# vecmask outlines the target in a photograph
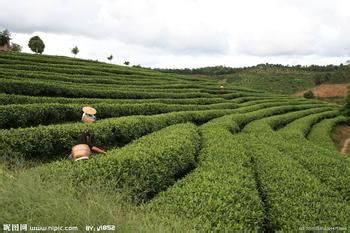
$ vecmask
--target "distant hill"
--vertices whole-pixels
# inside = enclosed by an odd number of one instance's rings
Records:
[[[195,69],[156,69],[163,72],[182,74],[221,80],[225,79],[228,84],[243,87],[261,90],[281,94],[293,94],[313,87],[322,84],[335,84],[350,83],[350,65],[344,65],[334,66],[336,65],[318,66],[314,65],[308,66],[285,66],[277,64],[260,64],[255,66],[250,67],[236,68],[221,66],[197,68]]]

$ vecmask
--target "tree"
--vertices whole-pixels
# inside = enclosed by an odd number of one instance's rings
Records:
[[[16,52],[21,52],[22,50],[22,46],[16,43],[11,43],[11,51]]]
[[[9,45],[9,43],[11,39],[11,33],[6,29],[1,32],[0,33],[0,46]]]
[[[108,57],[107,58],[111,63],[112,58],[113,60],[113,55],[112,54]]]
[[[74,54],[74,58],[79,52],[79,50],[77,46],[76,46],[70,51]]]
[[[35,36],[33,37],[29,40],[28,47],[29,45],[29,47],[33,52],[42,54],[45,48],[45,44],[44,43],[39,36]]]
[[[129,61],[125,61],[124,63],[127,67],[130,63]]]

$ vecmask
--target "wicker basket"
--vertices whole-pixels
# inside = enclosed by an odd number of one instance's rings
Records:
[[[74,146],[73,145],[71,153],[74,160],[77,160],[75,161],[82,159],[88,159],[90,154],[91,154],[91,151],[88,145],[86,144],[79,144]]]

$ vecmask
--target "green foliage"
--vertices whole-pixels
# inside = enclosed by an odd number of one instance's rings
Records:
[[[185,74],[192,77],[208,78],[219,81],[225,80],[227,82],[226,86],[236,86],[263,90],[274,93],[293,94],[323,83],[350,83],[350,67],[342,65],[336,66],[335,65],[319,66],[314,65],[308,66],[302,66],[298,65],[294,66],[285,66],[278,64],[261,64],[251,67],[235,68],[222,66],[198,68],[194,69],[155,69],[167,73]]]
[[[168,73],[172,73],[189,74],[210,75],[218,75],[229,74],[237,72],[243,69],[244,68],[235,68],[223,66],[215,66],[211,67],[196,68],[190,69],[191,68],[180,69],[155,69],[157,70]]]
[[[219,97],[208,93],[203,93],[195,91],[193,92],[189,92],[183,91],[183,93],[171,93],[156,91],[148,92],[144,90],[136,89],[130,91],[126,90],[122,91],[116,90],[112,88],[95,88],[91,85],[90,87],[85,85],[86,88],[81,88],[76,85],[68,85],[57,83],[40,81],[34,82],[29,81],[11,80],[1,80],[0,87],[0,92],[2,93],[39,96],[59,96],[72,97],[74,98],[79,97],[102,98],[129,99],[138,99],[161,98],[188,98],[211,97]]]
[[[6,30],[0,31],[0,46],[3,46],[7,44],[9,45],[9,43],[11,39],[11,32],[10,34],[9,30],[5,29]]]
[[[279,71],[283,70],[291,72],[308,71],[308,72],[312,71],[319,72],[327,72],[336,71],[343,68],[342,63],[340,66],[330,65],[323,66],[315,65],[306,66],[296,65],[292,66],[288,65],[287,66],[280,64],[271,64],[267,63],[265,64],[259,64],[255,66],[247,67],[240,67],[236,68],[223,66],[219,66],[205,67],[198,68],[170,69],[155,69],[157,70],[168,73],[190,74],[205,75],[213,76],[220,75],[231,74],[248,71],[249,72],[253,70],[258,70],[263,71],[261,70]]]
[[[278,125],[285,124],[299,118],[298,113],[292,113],[285,115],[282,120],[277,116],[270,119],[257,121],[249,125],[245,129],[246,146],[250,147],[251,154],[255,157],[258,167],[257,167],[266,200],[266,206],[269,207],[268,211],[269,221],[272,226],[276,226],[274,230],[283,229],[297,229],[302,225],[306,225],[311,224],[315,225],[342,226],[347,225],[349,210],[349,206],[345,200],[339,197],[339,187],[346,188],[340,184],[345,180],[339,180],[336,185],[330,183],[333,178],[334,168],[341,169],[343,172],[336,173],[344,177],[344,169],[347,165],[342,163],[346,162],[339,157],[331,158],[338,155],[329,156],[328,162],[332,161],[333,167],[325,162],[327,151],[321,149],[312,145],[306,141],[305,137],[312,124],[326,117],[330,117],[327,112],[320,114],[318,109],[315,109],[316,115],[300,119],[279,133],[273,132],[274,125]],[[304,111],[303,116],[310,114],[312,111]],[[318,208],[313,208],[313,206],[322,206],[322,211]],[[340,160],[337,165],[334,164],[335,160]],[[296,134],[297,131],[301,132]]]
[[[45,225],[50,226],[52,223],[70,226],[74,226],[78,225],[83,230],[88,220],[92,224],[106,224],[107,222],[114,221],[116,217],[119,217],[121,211],[124,206],[119,204],[114,210],[109,207],[113,200],[111,196],[109,198],[106,193],[98,192],[98,186],[84,188],[85,192],[81,189],[81,193],[77,193],[73,186],[66,182],[60,182],[53,180],[49,183],[42,183],[38,175],[30,175],[22,174],[17,177],[9,173],[8,176],[0,176],[0,196],[1,194],[0,205],[3,210],[7,210],[2,213],[2,221],[7,222],[24,222],[29,225]],[[114,205],[120,201],[116,196]],[[95,217],[97,212],[100,217]]]
[[[11,51],[14,52],[21,52],[22,50],[22,46],[16,43],[11,43],[11,47],[10,45],[11,49]]]
[[[348,117],[343,116],[339,116],[334,118],[328,119],[326,119],[317,124],[313,126],[311,131],[309,135],[308,134],[308,139],[315,144],[321,147],[323,147],[329,149],[333,151],[337,151],[337,149],[335,146],[333,141],[330,136],[332,130],[337,124],[341,124],[349,121]]]
[[[233,74],[225,75],[221,76],[222,79],[226,78],[229,85],[232,85],[241,87],[252,88],[262,90],[273,93],[288,94],[293,94],[311,87],[314,85],[312,78],[312,73],[307,72],[303,71],[294,71],[287,69],[280,69],[276,70],[272,69],[259,69],[255,68],[257,69],[248,70]]]
[[[347,116],[350,116],[350,95],[349,93],[345,99],[345,103],[342,109],[342,113]]]
[[[103,145],[107,146],[116,145],[121,145],[131,141],[134,139],[146,134],[160,129],[172,124],[187,122],[193,122],[199,124],[204,123],[212,119],[229,113],[236,112],[242,113],[257,110],[263,108],[282,105],[273,101],[272,103],[259,103],[239,109],[227,110],[212,110],[198,111],[176,112],[163,114],[152,116],[144,116],[124,117],[113,119],[100,120],[95,124],[91,125],[87,125],[80,123],[76,123],[61,125],[43,126],[24,129],[0,131],[1,144],[2,148],[13,148],[2,154],[12,155],[15,157],[23,156],[27,159],[31,159],[40,158],[48,160],[54,159],[58,156],[61,157],[67,155],[71,147],[77,143],[77,135],[87,129],[94,131],[97,135],[97,145]],[[302,105],[298,102],[288,102],[290,106],[286,109],[298,109],[313,106],[318,107],[321,105],[309,104]],[[277,113],[285,108],[276,107]]]
[[[255,230],[259,229],[263,221],[264,215],[262,208],[262,204],[257,191],[249,156],[242,152],[242,148],[238,145],[232,146],[232,135],[226,128],[218,123],[213,122],[203,126],[201,132],[203,138],[202,149],[199,155],[200,162],[198,168],[165,192],[162,193],[151,202],[148,207],[161,216],[170,216],[174,215],[188,219],[193,219],[192,221],[199,229],[207,231],[218,230]]]
[[[77,185],[86,184],[93,182],[101,182],[108,187],[118,190],[123,189],[127,191],[135,200],[146,200],[175,182],[182,174],[195,166],[196,162],[196,156],[200,143],[200,137],[196,126],[192,124],[180,124],[171,126],[141,138],[122,148],[109,151],[103,158],[90,160],[81,162],[57,162],[45,167],[40,168],[39,172],[43,175],[43,179],[56,179],[65,173],[65,179],[72,179]]]
[[[31,50],[36,53],[42,54],[45,48],[45,45],[41,38],[39,36],[35,36],[33,37],[29,40],[28,45]]]
[[[120,232],[148,231],[154,232],[223,231],[296,231],[305,226],[348,226],[350,217],[350,169],[350,161],[335,150],[328,135],[335,123],[347,121],[347,117],[340,117],[338,105],[303,98],[270,94],[250,88],[282,93],[293,92],[313,86],[317,73],[322,78],[329,73],[329,80],[320,80],[329,83],[339,80],[345,82],[349,70],[347,66],[333,66],[285,67],[280,65],[262,64],[255,67],[236,69],[221,67],[199,71],[208,72],[209,76],[217,76],[215,80],[200,76],[165,73],[139,67],[128,67],[58,56],[37,56],[24,53],[0,53],[0,128],[0,203],[6,222],[26,222],[34,225],[66,225],[103,224],[116,224]],[[78,143],[78,136],[86,129],[95,133],[95,146],[107,149],[107,155],[93,155],[89,160],[76,162],[66,159],[72,146]],[[80,122],[81,108],[87,104],[96,108],[98,121],[92,125]],[[225,78],[228,82],[223,90],[219,88],[217,81]],[[5,169],[15,170],[18,175]]]
[[[79,50],[77,46],[73,47],[75,48],[72,48],[71,52],[74,54],[75,57],[79,52]]]
[[[83,105],[69,104],[31,104],[27,105],[21,104],[19,105],[12,105],[0,106],[0,128],[11,128],[35,126],[40,124],[44,125],[69,121],[79,121],[81,118]],[[150,115],[176,111],[190,111],[199,110],[222,109],[233,109],[238,107],[238,105],[233,103],[224,103],[208,105],[201,105],[167,104],[159,103],[127,104],[113,104],[97,103],[92,105],[98,112],[97,117],[101,119],[132,115]]]
[[[191,104],[202,105],[220,103],[225,103],[230,101],[222,98],[194,98],[172,99],[165,98],[153,99],[108,99],[86,98],[76,98],[54,97],[30,96],[21,95],[7,94],[0,93],[0,100],[2,105],[17,104],[25,104],[46,103],[77,104],[93,104],[97,103],[116,104],[130,104],[155,103],[178,104]],[[237,98],[238,102],[242,101],[246,101],[245,99]],[[259,97],[249,97],[249,99],[254,98],[261,98]],[[241,98],[247,98],[246,96]]]
[[[210,230],[217,230],[221,229],[234,230],[252,230],[263,229],[267,230],[276,226],[266,226],[264,214],[267,214],[262,201],[259,196],[261,194],[259,177],[254,173],[256,168],[256,163],[247,149],[252,145],[247,145],[244,137],[233,140],[231,132],[239,132],[242,127],[250,122],[264,117],[295,110],[307,109],[307,105],[301,105],[292,107],[293,106],[276,107],[268,109],[263,109],[240,115],[229,115],[211,121],[201,127],[201,134],[203,138],[202,149],[199,155],[199,166],[195,171],[166,191],[162,193],[150,203],[149,208],[160,215],[171,216],[176,215],[192,219],[201,229]],[[314,109],[309,109],[302,111],[298,115],[304,115],[311,112],[319,112],[316,105]]]
[[[95,75],[89,75],[89,76],[77,74],[68,74],[60,73],[60,74],[42,71],[30,72],[23,70],[18,69],[13,71],[12,67],[1,65],[0,75],[1,73],[1,78],[10,77],[13,79],[18,78],[23,78],[41,80],[50,80],[76,83],[97,84],[109,84],[124,85],[134,87],[152,87],[156,86],[165,88],[166,87],[180,87],[187,88],[185,87],[198,88],[213,88],[213,86],[200,82],[196,83],[196,84],[188,82],[182,81],[172,81],[168,80],[166,86],[163,80],[159,80],[148,78],[142,78],[142,76],[136,75],[122,75],[120,74],[116,77],[111,78],[107,76]],[[0,59],[0,64],[10,64],[10,62],[4,59]],[[18,65],[25,63],[23,60],[19,62],[14,62],[11,64]]]
[[[216,117],[224,115],[235,110],[208,110],[206,111],[194,111],[169,113],[152,116],[135,116],[112,119],[101,120],[94,124],[88,125],[81,123],[77,123],[58,125],[42,126],[31,128],[4,130],[0,131],[0,145],[3,150],[7,149],[6,153],[0,153],[0,159],[6,155],[23,156],[28,160],[38,158],[49,160],[53,160],[57,157],[63,158],[68,155],[72,146],[78,143],[78,137],[80,133],[87,129],[92,130],[96,135],[96,145],[115,146],[122,145],[142,136],[161,129],[169,125],[187,122],[193,122],[199,124],[207,121]]]
[[[181,232],[188,232],[192,227],[191,222],[173,217],[170,225],[165,221],[161,220],[157,215],[147,212],[143,205],[135,206],[124,200],[126,199],[124,194],[106,191],[106,187],[95,185],[86,186],[80,185],[79,189],[69,180],[50,180],[50,182],[43,182],[39,174],[29,173],[15,174],[2,170],[0,172],[0,206],[2,210],[2,221],[7,222],[14,222],[25,223],[29,226],[52,226],[53,223],[58,226],[78,226],[79,232],[84,232],[87,224],[97,226],[109,224],[115,225],[117,231],[126,232]],[[153,224],[156,220],[157,224]]]
[[[323,74],[319,73],[314,76],[314,81],[315,85],[319,85],[329,81],[332,77],[331,73],[327,73]]]
[[[309,99],[313,99],[314,97],[314,93],[310,90],[308,91],[306,91],[303,95],[303,97]]]

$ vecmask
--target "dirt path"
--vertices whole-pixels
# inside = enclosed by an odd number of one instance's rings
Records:
[[[342,154],[347,154],[349,152],[350,142],[350,138],[349,138],[347,139],[346,139],[342,148],[341,151]]]
[[[335,144],[338,149],[342,154],[346,154],[350,152],[350,126],[346,125],[340,125],[335,128],[335,132],[336,134],[334,140]]]
[[[319,85],[307,90],[294,94],[296,96],[303,96],[304,93],[310,90],[314,93],[315,97],[320,98],[326,98],[339,97],[343,97],[347,96],[348,91],[347,86],[349,86],[350,84],[321,84],[323,85]]]

